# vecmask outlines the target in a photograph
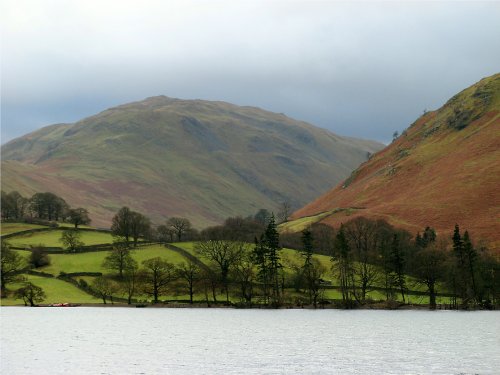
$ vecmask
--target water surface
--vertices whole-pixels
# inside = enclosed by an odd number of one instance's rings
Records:
[[[1,361],[0,370],[4,374],[219,374],[500,374],[500,312],[410,311],[270,310],[123,308],[33,308],[1,307]]]

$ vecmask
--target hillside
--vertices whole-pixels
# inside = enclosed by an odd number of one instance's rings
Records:
[[[296,207],[300,207],[344,178],[371,154],[383,146],[375,142],[340,137],[326,130],[274,113],[251,107],[242,107],[222,102],[175,99],[159,96],[113,108],[73,124],[52,125],[12,141],[2,147],[2,191],[18,190],[22,195],[30,195],[36,192],[51,191],[65,198],[70,205],[88,207],[94,226],[109,226],[111,217],[123,204],[146,214],[158,223],[171,216],[187,216],[198,227],[218,222],[230,215],[255,213],[259,208],[276,209],[280,202],[287,201]]]
[[[500,250],[500,73],[481,81],[456,95],[438,110],[426,113],[407,129],[398,139],[364,163],[335,188],[293,214],[297,224],[319,221],[335,226],[357,216],[386,219],[391,223],[415,233],[428,225],[433,226],[442,235],[449,236],[456,222],[464,229],[468,229],[476,242],[483,241],[493,248]]]

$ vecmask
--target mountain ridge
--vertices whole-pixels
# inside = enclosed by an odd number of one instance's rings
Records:
[[[370,154],[382,148],[380,143],[364,140],[348,139],[301,121],[294,120],[286,116],[248,106],[243,107],[224,102],[176,99],[163,96],[156,96],[139,101],[116,106],[71,124],[55,124],[11,141],[2,146],[2,190],[19,190],[22,194],[30,194],[36,191],[54,191],[69,201],[70,205],[88,207],[96,225],[107,225],[113,212],[125,205],[151,215],[157,222],[168,216],[186,216],[199,225],[218,223],[227,216],[238,214],[251,214],[260,208],[276,209],[280,201],[289,201],[297,206],[305,203],[344,177]]]

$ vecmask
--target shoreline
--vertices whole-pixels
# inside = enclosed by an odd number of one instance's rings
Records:
[[[348,308],[339,307],[332,304],[328,305],[315,307],[311,305],[298,306],[296,305],[285,305],[277,307],[261,305],[245,306],[217,304],[213,304],[209,306],[205,303],[196,303],[192,304],[180,303],[167,303],[149,304],[137,303],[133,304],[119,303],[109,304],[97,303],[71,303],[67,305],[41,304],[36,306],[12,305],[0,305],[0,307],[43,308],[84,308],[88,307],[111,308],[151,308],[156,309],[160,308],[173,309],[224,309],[247,310],[354,310],[382,310],[405,311],[497,311],[497,309],[454,309],[439,305],[434,309],[430,309],[428,305],[413,305],[401,304],[388,306],[387,304],[383,303],[370,304]]]

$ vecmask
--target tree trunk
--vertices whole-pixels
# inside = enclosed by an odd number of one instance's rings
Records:
[[[210,307],[210,304],[208,294],[208,288],[206,282],[205,284],[204,291],[205,295],[205,299],[206,301],[207,307]]]
[[[430,309],[436,310],[436,296],[435,292],[434,283],[430,283],[429,286],[429,291]]]
[[[158,303],[158,290],[156,286],[155,285],[153,293],[154,301],[155,304]]]
[[[213,301],[216,302],[217,302],[216,295],[216,287],[215,283],[212,282],[211,284],[212,288]]]

